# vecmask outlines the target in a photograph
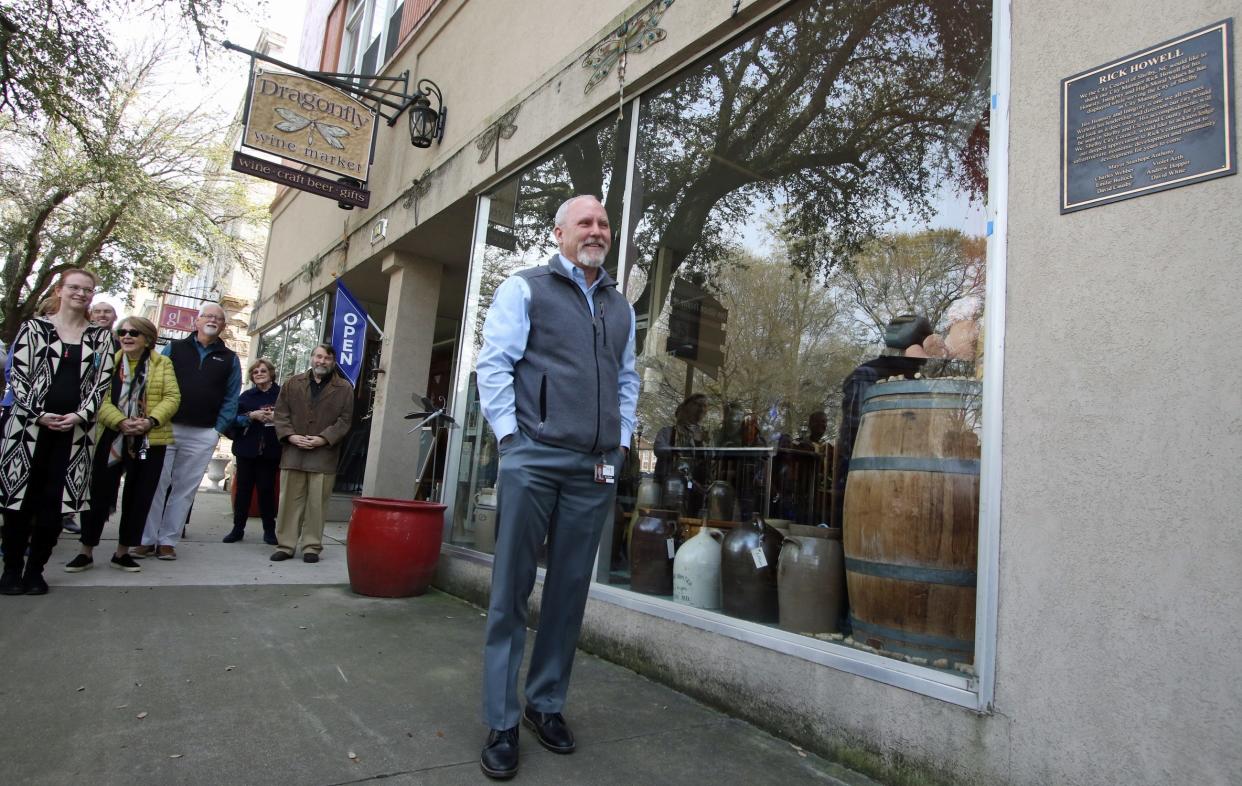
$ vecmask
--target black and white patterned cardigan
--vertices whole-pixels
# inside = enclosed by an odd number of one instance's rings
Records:
[[[24,499],[39,428],[36,421],[43,413],[44,402],[65,350],[53,323],[47,318],[36,318],[23,322],[13,343],[13,361],[10,382],[14,393],[13,406],[3,422],[3,436],[0,442],[0,510],[19,510]],[[114,365],[112,337],[106,328],[91,325],[83,332],[79,374],[81,406],[74,412],[83,420],[72,430],[72,443],[62,497],[62,513],[78,513],[88,505],[96,413],[111,382]]]

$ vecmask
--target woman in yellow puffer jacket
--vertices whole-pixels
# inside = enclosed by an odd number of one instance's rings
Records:
[[[171,360],[154,351],[158,330],[150,320],[130,315],[121,321],[116,330],[120,345],[110,393],[99,410],[98,420],[104,431],[97,445],[93,465],[90,506],[81,519],[81,553],[65,566],[66,572],[80,572],[93,566],[93,548],[98,545],[104,524],[115,505],[122,476],[126,477],[125,491],[122,499],[118,546],[111,560],[112,567],[136,573],[142,569],[128,552],[130,548],[139,545],[143,529],[160,478],[167,446],[173,443],[171,420],[180,405],[180,394]]]

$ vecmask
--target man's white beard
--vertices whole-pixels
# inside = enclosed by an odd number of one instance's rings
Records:
[[[578,261],[581,265],[592,268],[599,268],[605,261],[607,254],[607,250],[599,250],[592,248],[590,249],[582,249],[578,256]]]
[[[201,329],[204,334],[210,337],[214,337],[220,332],[218,327],[211,325],[207,325]]]
[[[321,379],[326,376],[330,373],[330,369],[317,366],[312,366],[312,372],[315,377]]]

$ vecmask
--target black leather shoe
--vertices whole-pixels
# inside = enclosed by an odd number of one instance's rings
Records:
[[[576,746],[572,732],[560,713],[540,713],[527,706],[523,713],[523,723],[535,733],[541,745],[546,749],[554,753],[567,754],[574,752]]]
[[[265,532],[263,536],[263,540],[266,545],[274,546],[278,544],[278,540],[275,534]]]
[[[491,778],[500,780],[512,778],[517,772],[519,759],[518,734],[519,730],[517,726],[504,730],[490,730],[487,742],[480,755],[480,766],[484,774]]]
[[[244,530],[235,528],[223,537],[222,542],[227,543],[233,543],[241,541],[244,536]]]
[[[291,559],[293,555],[283,551],[278,550],[271,555],[269,559],[275,562],[283,561]]]

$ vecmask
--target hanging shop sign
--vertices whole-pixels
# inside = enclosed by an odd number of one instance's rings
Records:
[[[165,304],[161,306],[159,321],[159,327],[163,329],[191,332],[195,331],[195,324],[198,313],[197,309]]]
[[[1237,173],[1232,82],[1232,22],[1231,18],[1062,80],[1061,113],[1061,213],[1066,213]]]
[[[302,170],[286,166],[235,151],[233,155],[232,166],[233,170],[322,196],[335,199],[339,204],[367,208],[369,204],[370,192],[360,187],[352,181],[341,182],[318,176]]]
[[[247,147],[363,182],[367,180],[376,129],[376,111],[365,103],[343,91],[317,80],[296,74],[255,68],[251,86],[242,144]]]

